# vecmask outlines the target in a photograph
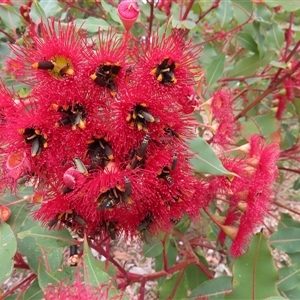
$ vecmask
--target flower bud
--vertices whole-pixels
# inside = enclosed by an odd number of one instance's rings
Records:
[[[238,228],[232,226],[223,225],[219,227],[221,228],[220,229],[232,240],[234,240],[238,232]]]
[[[137,19],[139,15],[139,7],[136,1],[132,0],[124,0],[126,1],[122,1],[118,6],[118,13],[121,20],[126,30],[129,31],[134,24]]]
[[[3,205],[0,205],[0,221],[5,221],[5,222],[10,218],[11,212],[9,208]]]
[[[64,173],[63,178],[64,184],[68,187],[72,189],[75,189],[76,187],[80,187],[85,179],[84,175],[81,173],[76,169],[72,167],[71,167]]]
[[[245,212],[247,210],[247,206],[248,206],[247,202],[246,202],[242,200],[243,201],[239,201],[237,205],[237,207],[240,211]]]

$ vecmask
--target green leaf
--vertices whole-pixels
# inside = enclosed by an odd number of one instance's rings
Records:
[[[284,33],[277,23],[272,23],[270,28],[271,29],[266,32],[266,45],[269,47],[267,48],[279,50],[283,48],[284,46]]]
[[[233,16],[233,9],[232,4],[230,0],[222,0],[217,9],[216,10],[216,15],[219,22],[220,27],[222,28],[226,25],[232,20]]]
[[[180,232],[184,234],[188,229],[190,226],[191,222],[190,218],[186,215],[184,215],[182,219],[181,218],[180,222],[175,225],[175,228],[179,230]]]
[[[105,20],[93,17],[89,17],[86,19],[77,19],[74,21],[76,25],[80,27],[80,25],[82,29],[86,29],[89,32],[93,33],[98,32],[99,28],[101,30],[107,30],[109,27],[110,26]]]
[[[1,259],[0,278],[0,285],[9,277],[12,272],[14,263],[13,258],[17,250],[17,244],[15,236],[12,230],[8,224],[4,223],[0,224],[0,255]]]
[[[195,22],[188,20],[183,20],[183,21],[173,18],[172,19],[172,25],[173,27],[182,28],[186,28],[191,30],[192,29],[196,26]]]
[[[270,63],[270,65],[275,66],[275,67],[284,69],[287,68],[287,64],[283,62],[280,62],[272,60]]]
[[[300,124],[300,98],[294,98],[293,100],[294,106],[295,106],[298,117],[298,121]]]
[[[26,291],[23,296],[23,299],[26,300],[32,300],[43,299],[44,294],[39,285],[38,279],[36,278],[31,284],[30,286]]]
[[[12,30],[14,30],[22,24],[21,18],[19,12],[13,6],[9,5],[5,5],[1,4],[0,7],[1,20],[7,29]]]
[[[222,76],[224,68],[225,60],[225,55],[226,54],[222,53],[221,54],[217,56],[218,57],[214,59],[207,69],[206,76],[207,87],[212,85]]]
[[[254,116],[246,120],[245,122],[241,123],[241,133],[242,137],[248,140],[252,134],[261,134],[266,137],[270,136],[271,134],[275,132],[279,129],[280,125],[278,121],[272,113],[267,113],[267,114],[256,116]]]
[[[298,286],[300,281],[300,263],[296,264],[295,264],[289,267],[280,268],[279,271],[279,281],[277,282],[278,288],[281,291],[285,291],[290,290]]]
[[[167,237],[165,243],[164,247],[166,255],[167,261],[167,265],[169,266],[173,266],[175,263],[178,255],[178,251],[174,240],[171,235],[171,237]],[[155,269],[156,271],[160,271],[163,269],[164,263],[163,257],[163,253],[161,253],[161,254],[155,257]],[[164,282],[165,278],[166,277],[162,277],[157,279],[158,285],[159,287]]]
[[[294,300],[299,300],[300,290],[300,283],[296,288],[292,289],[291,290],[282,292],[282,294],[287,298],[285,299]]]
[[[293,190],[297,191],[300,190],[300,178],[297,178],[294,182],[293,186]]]
[[[43,9],[46,17],[54,16],[63,9],[59,6],[59,2],[56,0],[40,0],[39,3],[40,5]]]
[[[300,222],[297,221],[293,219],[290,215],[285,213],[281,213],[281,216],[280,221],[278,225],[278,231],[279,231],[283,228],[293,227],[296,228],[300,228]]]
[[[246,49],[256,54],[260,53],[259,52],[258,50],[258,46],[257,44],[253,38],[249,33],[245,32],[240,32],[236,34],[236,38],[239,44]]]
[[[241,24],[247,21],[251,15],[253,10],[253,3],[250,1],[232,0],[231,1],[233,5],[233,14],[234,18],[238,21],[239,24]]]
[[[225,296],[225,299],[243,299],[246,294],[249,299],[264,299],[268,297],[280,296],[278,290],[277,292],[276,284],[278,277],[277,273],[270,249],[268,245],[266,237],[262,233],[258,233],[253,238],[249,246],[249,250],[245,254],[240,257],[238,257],[234,263],[233,270],[233,292]]]
[[[161,254],[163,250],[163,246],[161,242],[161,241],[156,238],[152,238],[150,243],[149,244],[145,243],[143,243],[143,248],[144,256],[147,257],[155,257]]]
[[[70,267],[64,266],[62,269],[52,272],[46,269],[45,264],[41,263],[40,262],[38,269],[38,277],[39,285],[43,291],[47,286],[48,285],[54,285],[52,286],[58,285],[63,279],[66,283],[68,279],[68,283],[71,284],[73,282],[74,278],[74,273],[75,269],[74,267]]]
[[[36,239],[36,241],[37,245],[42,246],[48,248],[55,247],[53,248],[68,246],[73,244],[73,239],[70,233],[67,229],[63,228],[62,230],[50,230],[43,228],[39,226],[34,226],[36,227],[33,227],[28,230],[18,233],[18,238],[21,239],[28,237],[32,237]]]
[[[204,282],[192,291],[189,297],[189,299],[193,299],[200,296],[204,298],[208,298],[211,300],[215,299],[218,300],[223,299],[223,297],[224,293],[230,290],[231,290],[231,279],[233,279],[229,276],[221,276]]]
[[[38,24],[42,21],[45,23],[47,23],[47,17],[44,10],[43,9],[40,5],[38,1],[36,0],[34,0],[32,4],[31,9],[29,13],[29,15],[31,19],[33,22]]]
[[[292,264],[300,263],[300,253],[298,252],[294,253],[289,253],[288,255],[290,258],[292,262]]]
[[[195,154],[195,157],[190,160],[193,166],[194,170],[200,173],[212,174],[217,175],[227,175],[225,174],[236,175],[232,173],[224,168],[221,162],[212,149],[203,138],[198,137],[194,139],[189,141],[190,146],[190,150]]]
[[[19,232],[20,228],[21,227],[28,216],[29,211],[27,205],[26,207],[27,201],[24,200],[24,202],[18,203],[16,205],[12,205],[10,208],[11,210],[11,214],[10,218],[7,223],[10,225],[12,229],[15,233]]]
[[[185,269],[185,275],[187,278],[188,284],[188,288],[189,290],[193,290],[198,286],[209,279],[205,273],[203,273],[199,267],[195,265],[188,265]]]
[[[270,7],[282,6],[286,12],[293,12],[299,9],[300,9],[300,5],[299,1],[295,0],[283,0],[285,1],[279,0],[265,0],[264,3]]]
[[[249,76],[254,74],[269,63],[272,59],[272,55],[268,55],[261,59],[260,58],[258,54],[256,54],[252,56],[251,57],[239,60],[235,65],[233,69],[229,72],[228,77],[232,77],[233,78],[241,76]]]
[[[278,249],[288,253],[292,253],[299,252],[300,250],[300,228],[281,228],[281,229],[277,231],[273,234],[272,235],[270,239],[271,245]]]
[[[102,283],[109,280],[110,279],[109,275],[105,272],[104,271],[104,266],[101,262],[96,260],[92,253],[90,249],[86,238],[85,237],[84,243],[83,260],[84,266],[84,270],[85,282],[88,283],[93,286],[98,286]]]
[[[44,263],[48,265],[51,271],[55,271],[60,267],[62,259],[63,253],[63,248],[45,248],[41,247],[36,243],[36,239],[32,237],[26,237],[22,239],[18,239],[18,251],[23,255],[27,257],[28,263],[30,267],[36,275],[38,273],[38,269],[41,259],[43,259]],[[27,217],[21,229],[26,230],[35,227],[40,223],[33,221],[31,217]]]
[[[175,273],[171,278],[164,281],[159,290],[159,299],[168,299],[171,295],[173,291],[177,281],[179,278],[179,273]],[[187,298],[188,284],[188,280],[186,274],[184,273],[178,285],[175,293],[172,298],[173,299],[185,299]]]
[[[113,21],[114,21],[120,24],[122,23],[119,16],[117,12],[117,9],[111,5],[109,4],[105,1],[101,1],[101,4],[105,11],[107,11],[111,17]]]

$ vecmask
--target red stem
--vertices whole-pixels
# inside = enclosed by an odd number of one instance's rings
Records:
[[[67,2],[67,5],[73,8],[77,9],[86,13],[90,15],[98,18],[105,19],[105,16],[104,18],[100,15],[88,10],[81,7],[77,6],[71,2]]]
[[[168,300],[173,300],[176,292],[180,283],[181,280],[184,274],[185,268],[181,270],[179,275],[177,279],[171,294],[168,298]]]
[[[181,20],[186,20],[187,17],[195,1],[196,0],[191,0],[187,2],[189,3],[188,4],[185,11],[183,16],[182,16]]]
[[[148,34],[148,42],[150,42],[150,38],[151,36],[153,23],[154,15],[154,0],[149,0],[151,1],[146,1],[149,3],[150,7],[149,25]]]
[[[124,268],[116,261],[111,257],[109,253],[107,253],[99,244],[99,246],[94,244],[89,241],[89,243],[90,247],[94,249],[98,252],[113,264],[115,265],[124,276],[126,279],[128,275],[128,274]]]
[[[283,167],[278,167],[278,169],[291,172],[298,174],[300,174],[300,170],[287,168]]]
[[[277,201],[274,201],[273,203],[278,206],[285,209],[298,215],[300,215],[300,212],[286,206]]]
[[[284,59],[287,55],[290,44],[292,41],[292,26],[294,22],[293,23],[294,19],[294,12],[291,12],[290,17],[289,27],[286,31],[286,36],[285,36],[286,41],[286,45],[284,55]]]
[[[164,270],[166,271],[168,267],[168,263],[167,256],[165,249],[165,244],[167,236],[167,234],[165,234],[163,241],[162,239],[163,251],[163,262]]]
[[[0,27],[0,32],[1,32],[5,35],[10,39],[10,42],[15,43],[16,41],[16,39],[12,36],[6,32],[6,31],[1,28]]]
[[[293,68],[277,81],[274,85],[269,87],[252,102],[241,111],[235,118],[235,120],[237,120],[241,117],[245,116],[245,114],[255,106],[263,99],[269,94],[275,90],[277,86],[278,85],[284,81],[285,79],[289,77],[294,73],[300,68],[300,62],[298,62]]]
[[[144,300],[145,290],[145,285],[147,281],[147,280],[143,275],[141,282],[141,286],[140,291],[139,300]]]
[[[300,45],[300,39],[296,44],[295,46],[290,53],[286,58],[284,61],[286,63],[291,59],[294,54],[298,49]],[[276,81],[283,69],[281,68],[279,68],[277,72],[274,76],[274,77],[271,82],[270,85],[271,87],[275,81],[276,83]]]
[[[201,14],[196,22],[196,24],[202,19],[210,12],[215,9],[218,8],[219,5],[221,0],[214,0],[214,2],[211,7],[202,14]]]
[[[3,299],[7,296],[12,294],[25,283],[28,281],[29,282],[30,282],[36,278],[36,275],[34,274],[32,274],[30,275],[24,279],[19,283],[13,287],[13,288],[2,295],[1,299]]]
[[[146,281],[153,281],[161,277],[168,276],[166,275],[172,274],[191,264],[196,264],[197,262],[197,258],[194,257],[186,260],[168,269],[167,271],[163,270],[154,273],[148,274],[143,276],[143,278],[146,278]],[[129,285],[136,282],[140,282],[141,280],[141,275],[139,274],[132,273],[128,272],[127,274],[128,278],[128,281],[126,285]]]
[[[23,269],[31,270],[30,269],[30,268],[27,264],[23,263],[25,264],[14,264],[14,268]]]

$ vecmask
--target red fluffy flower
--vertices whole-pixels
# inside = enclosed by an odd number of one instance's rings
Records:
[[[219,178],[212,182],[211,188],[220,190],[222,180],[227,181],[227,189],[224,194],[231,194],[230,201],[230,207],[227,216],[223,225],[234,225],[238,223],[238,230],[231,247],[231,255],[236,256],[241,255],[255,229],[263,220],[265,214],[271,202],[272,192],[272,185],[277,176],[277,168],[276,163],[278,159],[280,150],[278,144],[273,143],[266,146],[264,139],[257,135],[252,135],[250,142],[249,156],[239,161],[237,160],[233,161],[229,160],[224,162],[224,166],[229,170],[239,175],[235,177],[224,179]],[[219,240],[224,242],[224,234],[220,234]]]

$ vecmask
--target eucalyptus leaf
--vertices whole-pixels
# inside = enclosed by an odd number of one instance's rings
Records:
[[[300,228],[281,228],[281,229],[273,233],[270,239],[271,245],[278,249],[288,253],[293,253],[300,252]]]
[[[192,291],[189,297],[189,299],[193,299],[196,297],[200,297],[198,296],[205,298],[205,297],[212,300],[214,299],[218,300],[223,299],[222,294],[223,296],[225,292],[227,292],[231,290],[231,283],[232,277],[228,276],[222,276],[206,281],[202,283],[196,288]]]
[[[82,29],[86,29],[88,32],[95,33],[99,31],[100,30],[107,30],[109,27],[110,26],[105,20],[93,17],[89,17],[86,19],[77,19],[74,21],[77,26],[80,27],[80,25]]]
[[[18,237],[19,239],[23,239],[27,237],[32,237],[36,239],[36,243],[41,246],[48,248],[55,247],[53,248],[59,247],[68,246],[73,244],[73,240],[71,235],[69,231],[68,230],[64,228],[61,230],[51,230],[45,229],[39,226],[35,226],[25,231],[18,233]]]
[[[190,149],[195,155],[190,161],[195,171],[206,174],[223,175],[236,175],[229,171],[224,168],[221,162],[211,147],[207,143],[204,139],[198,137],[194,139],[189,141]]]
[[[206,79],[207,85],[208,86],[210,86],[214,84],[223,74],[224,67],[225,61],[225,55],[226,54],[222,53],[216,57],[211,63],[207,69]]]
[[[221,1],[216,11],[217,18],[220,24],[220,27],[223,28],[232,20],[233,16],[233,8],[232,4],[230,0],[221,0]]]
[[[104,270],[104,264],[99,261],[95,259],[88,244],[87,240],[85,237],[84,244],[83,260],[84,266],[84,270],[85,282],[93,286],[98,286],[102,283],[109,280],[109,276]]]
[[[234,299],[238,300],[243,299],[246,294],[249,299],[264,299],[268,297],[275,297],[280,296],[276,284],[278,280],[278,276],[272,256],[271,251],[268,245],[266,238],[262,233],[258,233],[253,238],[246,253],[235,260],[233,267],[233,289],[231,293],[225,296],[225,299]]]
[[[14,262],[13,258],[15,254],[17,249],[17,245],[16,238],[11,228],[8,224],[4,223],[3,223],[1,224],[0,225],[0,255],[1,259],[0,278],[0,285],[9,277],[13,269]]]
[[[150,243],[149,244],[145,243],[143,243],[143,248],[144,256],[147,257],[155,257],[161,254],[163,250],[163,246],[161,242],[161,241],[156,238],[152,238]]]

